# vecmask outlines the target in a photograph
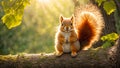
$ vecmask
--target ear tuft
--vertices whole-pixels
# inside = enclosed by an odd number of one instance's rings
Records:
[[[62,15],[60,17],[60,21],[62,24],[63,19],[64,19]]]
[[[71,20],[72,24],[74,21],[74,16],[72,15]]]

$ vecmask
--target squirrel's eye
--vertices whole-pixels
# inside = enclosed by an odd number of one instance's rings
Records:
[[[73,25],[71,22],[71,27]]]
[[[63,22],[61,25],[63,26]]]

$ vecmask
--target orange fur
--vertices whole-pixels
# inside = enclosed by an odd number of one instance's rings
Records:
[[[58,39],[60,42],[60,44],[65,43],[65,39],[63,35],[61,34],[58,35]]]
[[[79,42],[77,38],[77,35],[74,29],[73,22],[73,17],[71,18],[65,18],[61,17],[60,20],[60,25],[56,34],[55,41],[55,49],[57,53],[57,56],[61,56],[64,52],[71,52],[71,56],[74,57],[76,56],[78,51],[79,51],[80,46]]]
[[[72,42],[71,47],[71,53],[72,51],[71,55],[73,56],[78,54],[76,52],[78,51],[74,44]]]
[[[77,39],[77,34],[74,32],[72,32],[70,38],[70,40],[69,40],[71,43],[76,41]]]
[[[95,6],[91,4],[87,4],[89,5],[79,7],[79,9],[75,10],[79,12],[76,13],[76,17],[75,21],[76,19],[75,26],[77,33],[78,38],[81,45],[81,49],[84,50],[88,50],[93,44],[94,43],[98,40],[99,40],[100,33],[102,32],[102,27],[103,29],[104,23],[103,18],[98,8]]]

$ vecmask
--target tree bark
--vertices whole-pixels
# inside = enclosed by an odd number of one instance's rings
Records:
[[[119,60],[120,54],[120,35],[119,38],[116,42],[116,43],[113,47],[105,49],[101,48],[86,50],[87,51],[82,51],[78,52],[78,56],[74,58],[71,57],[70,54],[65,54],[60,57],[57,57],[53,54],[55,53],[43,54],[27,54],[11,55],[4,55],[6,56],[0,55],[0,68],[9,68],[7,67],[12,68],[81,68],[79,67],[84,68],[120,68],[120,58]]]
[[[111,50],[110,48],[108,52],[109,56],[108,54],[109,61],[111,62],[113,68],[120,68],[120,36],[119,34],[119,39],[118,39],[113,47],[111,47]]]

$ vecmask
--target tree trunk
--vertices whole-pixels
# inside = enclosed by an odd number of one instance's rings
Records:
[[[120,68],[120,36],[119,34],[119,39],[117,40],[115,44],[108,52],[109,56],[108,54],[109,61],[111,62],[113,68]]]
[[[104,15],[103,16],[105,22],[105,26],[103,30],[103,32],[101,36],[105,35],[110,33],[117,32],[116,29],[115,24],[114,13],[113,13],[109,15],[108,16],[105,10],[104,9],[102,4],[100,7],[97,7],[102,11],[100,12]],[[94,47],[97,47],[103,44],[105,42],[103,42],[100,40],[99,40]],[[96,0],[91,0],[91,2],[95,5],[96,5],[98,4],[94,1]]]

